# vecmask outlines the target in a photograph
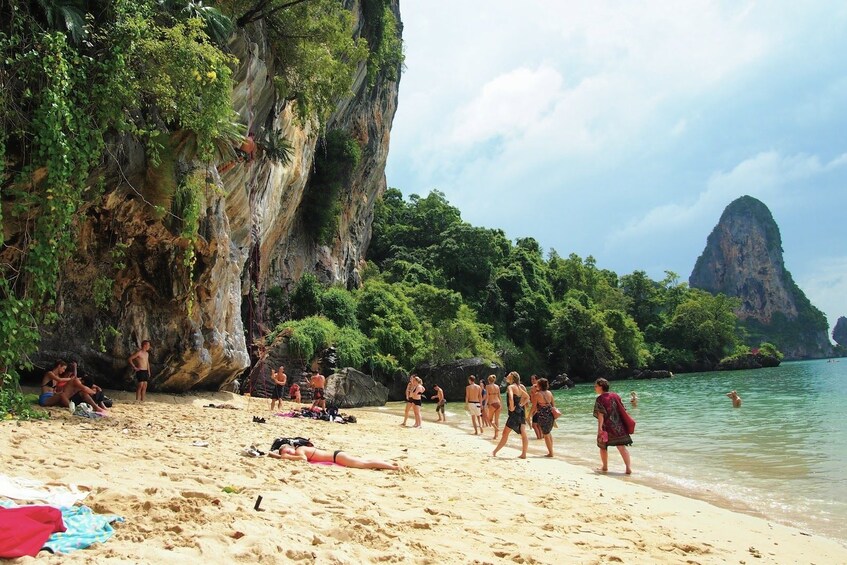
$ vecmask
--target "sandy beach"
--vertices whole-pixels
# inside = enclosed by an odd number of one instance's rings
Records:
[[[132,394],[117,392],[111,418],[94,421],[55,408],[49,421],[0,423],[0,467],[6,475],[38,479],[52,485],[72,484],[90,492],[84,503],[99,512],[124,516],[111,541],[68,555],[18,559],[15,563],[303,562],[309,563],[847,563],[847,549],[839,543],[783,525],[640,485],[619,474],[599,475],[587,468],[542,458],[516,459],[518,440],[515,436],[496,460],[489,457],[493,444],[461,429],[425,421],[423,429],[401,428],[397,416],[374,409],[349,410],[359,421],[348,425],[273,416],[268,401],[221,393],[184,396],[149,394],[146,404],[133,404]],[[304,436],[321,448],[398,461],[406,468],[403,472],[361,470],[242,456],[240,450],[253,442],[264,451],[277,436]],[[208,403],[232,403],[238,410],[204,408]],[[612,452],[609,466],[620,467],[619,456]],[[257,496],[262,495],[261,511],[253,510]],[[266,418],[265,424],[251,422],[254,415]],[[639,454],[633,450],[636,473]]]

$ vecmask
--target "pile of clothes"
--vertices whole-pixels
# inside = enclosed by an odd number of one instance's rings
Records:
[[[348,423],[357,423],[356,417],[352,415],[348,415],[339,413],[339,409],[335,407],[331,407],[324,410],[316,408],[309,408],[305,407],[297,411],[292,411],[285,413],[279,413],[276,415],[281,417],[304,418],[347,424]]]
[[[41,551],[63,554],[88,547],[93,544],[106,542],[114,533],[111,523],[124,521],[122,517],[114,515],[98,515],[86,506],[77,504],[86,494],[53,488],[48,489],[34,481],[0,475],[0,558],[13,558],[25,556],[35,557]],[[46,502],[46,505],[19,505],[11,500],[6,499]]]

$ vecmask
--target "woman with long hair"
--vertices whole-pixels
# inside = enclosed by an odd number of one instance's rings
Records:
[[[599,448],[602,467],[598,471],[605,473],[608,469],[608,446],[616,446],[624,461],[626,474],[631,474],[630,456],[626,446],[632,445],[632,439],[625,425],[623,416],[625,409],[619,396],[609,391],[609,381],[603,378],[595,380],[595,391],[598,395],[594,407],[594,415],[598,421],[597,444]]]
[[[526,459],[528,444],[528,439],[526,431],[526,422],[525,407],[529,402],[529,396],[525,388],[520,383],[520,377],[518,373],[513,371],[507,375],[506,379],[509,384],[507,390],[508,417],[499,442],[491,455],[495,457],[500,449],[506,444],[511,431],[521,434],[522,448],[519,458]]]
[[[547,457],[553,457],[553,443],[551,433],[555,421],[555,417],[553,412],[554,402],[553,394],[549,389],[549,383],[546,378],[542,378],[537,381],[538,386],[538,390],[533,400],[534,406],[534,412],[537,416],[537,424],[544,440],[548,451]]]

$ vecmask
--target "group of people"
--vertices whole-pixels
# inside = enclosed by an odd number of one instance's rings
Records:
[[[271,400],[270,409],[274,411],[274,407],[281,408],[283,399],[287,398],[292,401],[300,404],[302,400],[301,392],[299,383],[295,382],[291,384],[286,393],[286,389],[288,378],[285,372],[285,367],[281,365],[278,370],[271,370],[270,378],[274,385],[271,394]],[[313,400],[311,408],[313,409],[326,410],[326,397],[325,393],[326,379],[317,369],[312,368],[309,383],[312,389]]]
[[[78,405],[86,402],[97,412],[104,415],[108,413],[108,407],[103,403],[104,398],[102,389],[91,380],[85,377],[80,378],[75,362],[67,362],[61,359],[56,361],[55,365],[44,374],[41,383],[41,390],[38,401],[39,405],[43,407],[60,406],[68,408],[73,404]]]
[[[526,459],[529,442],[527,428],[531,427],[538,439],[544,441],[547,450],[546,457],[554,457],[552,430],[561,412],[557,409],[548,379],[532,375],[529,389],[522,384],[520,375],[513,371],[506,375],[505,403],[495,375],[491,375],[477,383],[475,375],[468,377],[468,384],[465,389],[465,407],[470,416],[475,435],[483,435],[486,427],[493,428],[493,440],[499,440],[492,453],[493,458],[505,446],[511,433],[519,434],[521,439],[521,451],[519,458]],[[622,456],[627,474],[631,473],[630,455],[626,447],[633,443],[626,422],[631,421],[619,396],[609,391],[609,382],[605,379],[598,379],[595,383],[596,398],[593,413],[598,423],[597,441],[602,466],[599,471],[606,472],[608,468],[608,446],[615,446]],[[413,373],[406,388],[406,404],[402,426],[407,426],[410,412],[414,414],[415,428],[422,426],[421,412],[422,398],[426,390],[420,377]],[[436,413],[438,422],[446,422],[445,395],[440,386],[434,384],[431,400],[437,400]],[[501,431],[500,416],[505,406],[507,416],[506,421]],[[638,398],[633,391],[629,400],[633,406],[637,406]]]

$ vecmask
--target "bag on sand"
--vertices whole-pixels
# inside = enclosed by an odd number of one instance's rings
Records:
[[[276,438],[273,442],[270,451],[278,451],[281,447],[285,445],[289,445],[295,448],[303,446],[313,447],[313,444],[306,438],[298,437],[293,438]]]

